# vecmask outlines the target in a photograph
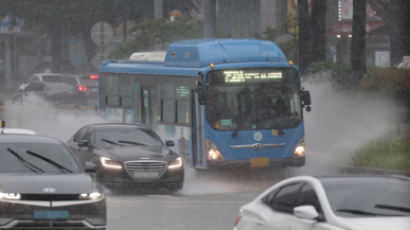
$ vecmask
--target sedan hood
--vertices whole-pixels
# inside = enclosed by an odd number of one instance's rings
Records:
[[[27,174],[5,174],[0,176],[0,191],[5,192],[12,193],[35,194],[51,193],[60,194],[78,194],[91,192],[95,190],[97,186],[93,179],[89,175],[85,174],[59,175],[49,175],[39,174],[35,175]]]
[[[161,146],[155,147],[157,146],[116,146],[111,148],[105,149],[99,149],[98,153],[102,156],[104,156],[114,160],[123,161],[138,160],[143,159],[164,160],[170,151],[166,148]]]
[[[374,230],[387,230],[385,229],[394,230],[408,230],[410,225],[410,216],[406,217],[379,217],[357,218],[343,218],[349,225],[352,229],[357,230],[369,229]]]

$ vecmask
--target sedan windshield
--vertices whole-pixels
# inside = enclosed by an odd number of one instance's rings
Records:
[[[147,129],[141,128],[137,128],[133,126],[128,127],[100,127],[96,128],[95,141],[96,145],[105,148],[109,148],[115,145],[124,145],[145,146],[163,146],[161,139],[152,131]]]
[[[340,216],[351,217],[388,216],[410,216],[410,197],[408,192],[410,191],[410,181],[401,180],[375,179],[372,178],[365,181],[338,181],[324,182],[323,184],[325,189],[331,206],[335,214]]]
[[[80,173],[82,170],[73,156],[63,144],[33,143],[0,143],[0,173],[41,173],[52,174],[75,173]]]

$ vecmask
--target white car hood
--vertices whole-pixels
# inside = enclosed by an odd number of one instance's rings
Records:
[[[346,222],[355,230],[409,230],[410,228],[410,216],[408,217],[379,217],[357,218],[343,218],[345,222]]]

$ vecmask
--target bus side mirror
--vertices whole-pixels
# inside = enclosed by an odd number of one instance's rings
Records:
[[[306,109],[307,112],[310,112],[311,110],[311,106],[310,108],[311,103],[311,99],[310,92],[307,90],[302,89],[302,93],[301,97],[302,95],[303,106],[307,106]]]

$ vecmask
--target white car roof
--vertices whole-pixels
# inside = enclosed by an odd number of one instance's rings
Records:
[[[0,134],[18,134],[31,135],[35,135],[38,134],[34,131],[28,129],[14,128],[0,128]]]

